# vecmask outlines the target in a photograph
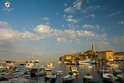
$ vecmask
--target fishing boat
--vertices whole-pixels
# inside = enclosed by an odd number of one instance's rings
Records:
[[[53,63],[50,62],[46,64],[48,65],[45,67],[45,71],[51,71],[55,68],[54,67]]]

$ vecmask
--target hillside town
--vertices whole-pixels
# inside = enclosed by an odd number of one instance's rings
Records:
[[[95,47],[92,43],[92,47],[91,50],[89,50],[85,52],[76,53],[72,54],[68,54],[60,57],[59,60],[63,62],[65,61],[68,62],[66,61],[71,62],[83,60],[89,59],[94,60],[98,63],[100,64],[102,61],[107,61],[105,62],[109,61],[107,62],[112,61],[123,61],[124,59],[124,52],[115,52],[111,50],[100,51],[96,51],[95,48]]]

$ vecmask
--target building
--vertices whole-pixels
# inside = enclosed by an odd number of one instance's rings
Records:
[[[112,61],[114,60],[114,55],[113,51],[109,50],[105,50],[107,51],[100,51],[96,52],[97,54],[97,59],[101,60]]]
[[[115,52],[114,55],[114,60],[124,60],[124,52]]]

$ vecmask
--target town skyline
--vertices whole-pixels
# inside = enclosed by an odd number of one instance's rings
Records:
[[[124,46],[123,48],[124,42],[124,5],[123,7],[124,0],[90,0],[20,0],[22,1],[16,0],[8,0],[6,1],[10,2],[10,7],[5,7],[6,0],[0,0],[0,56],[1,58],[12,59],[28,59],[33,57],[37,59],[57,59],[61,56],[67,54],[82,52],[83,51],[84,52],[90,49],[92,44],[96,45],[95,46],[95,49],[99,51],[106,50],[112,50],[116,52],[123,52],[124,50]]]

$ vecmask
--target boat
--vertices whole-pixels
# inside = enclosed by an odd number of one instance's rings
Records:
[[[50,62],[46,64],[48,65],[45,67],[45,71],[52,71],[54,68],[53,63]]]
[[[108,63],[107,62],[107,66],[112,67],[117,67],[115,68],[119,67],[119,65],[112,62]]]
[[[39,60],[27,60],[26,63],[26,68],[30,69],[33,68],[40,66],[39,65]]]
[[[14,77],[18,77],[22,76],[29,75],[29,70],[25,68],[21,67],[16,68],[18,69],[14,69],[16,70],[12,72],[12,73]]]
[[[105,73],[109,73],[110,72],[107,68],[103,67],[103,68],[97,71],[100,75],[101,76]]]
[[[47,75],[44,77],[45,81],[45,82],[50,81],[50,83],[55,83],[56,79],[57,79],[57,75],[55,74],[49,74],[51,75]]]
[[[91,81],[92,83],[93,79],[93,76],[89,74],[85,75],[83,78],[83,82],[86,83],[87,83]]]
[[[63,75],[63,71],[56,71],[56,75],[59,76]]]
[[[69,82],[74,80],[74,76],[69,74],[67,75],[63,77],[62,76],[62,81],[65,82]]]
[[[10,70],[14,70],[15,68],[15,61],[7,60],[5,61],[4,61],[6,69]]]
[[[124,80],[124,75],[123,71],[119,69],[115,69],[114,71],[113,69],[113,75],[117,77],[119,81]]]
[[[9,83],[30,83],[29,79],[27,79],[23,77],[16,77],[18,78],[13,78],[8,81],[12,81]]]
[[[46,73],[44,69],[42,68],[32,68],[30,71],[30,76],[33,77],[38,76],[42,76],[46,75]]]
[[[85,65],[96,64],[96,61],[95,60],[87,59],[85,60],[79,61],[77,62],[81,65]]]
[[[8,70],[2,70],[0,73],[0,81],[5,81],[14,77],[13,76]]]
[[[74,76],[78,76],[79,74],[77,67],[73,66],[70,67],[72,73]]]
[[[60,64],[63,62],[61,61],[56,62],[59,64]]]
[[[104,73],[102,77],[103,82],[106,83],[114,83],[119,79],[117,77],[110,73]]]

